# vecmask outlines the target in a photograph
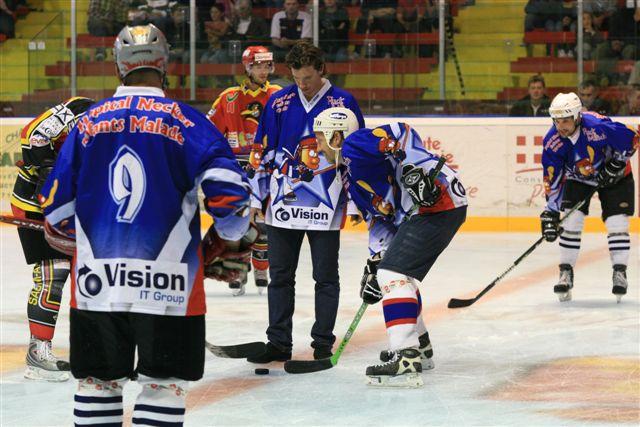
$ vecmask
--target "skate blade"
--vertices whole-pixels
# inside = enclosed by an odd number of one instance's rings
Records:
[[[265,291],[266,288],[264,287],[259,287],[257,288],[258,292],[259,295],[263,295]]]
[[[245,294],[245,290],[244,286],[240,288],[238,288],[232,289],[232,296],[236,297],[237,296],[241,296]]]
[[[423,371],[428,370],[434,369],[435,367],[435,365],[432,359],[430,358],[421,358],[421,362]]]
[[[69,372],[65,371],[52,371],[44,369],[31,366],[27,366],[26,370],[25,368],[24,378],[32,380],[40,381],[59,382],[63,382],[68,381],[70,377]]]
[[[565,293],[556,293],[560,302],[565,302],[570,301],[572,300],[572,296],[571,291],[569,291]]]
[[[623,294],[615,294],[617,304],[620,304],[621,302],[621,300],[623,296]]]
[[[380,375],[382,376],[367,376],[367,385],[378,387],[386,387],[409,388],[417,388],[422,387],[424,383],[419,373],[413,373],[409,374],[406,374],[394,376]]]

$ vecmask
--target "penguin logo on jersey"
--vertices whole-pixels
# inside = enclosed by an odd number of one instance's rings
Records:
[[[245,110],[241,112],[241,116],[245,118],[246,119],[254,119],[257,121],[260,117],[262,113],[263,109],[263,107],[261,103],[257,102],[253,102],[249,104],[248,105]]]
[[[102,280],[97,274],[91,273],[92,269],[85,265],[78,270],[78,274],[77,279],[78,290],[81,295],[86,298],[90,298],[94,297],[99,294],[102,288]]]

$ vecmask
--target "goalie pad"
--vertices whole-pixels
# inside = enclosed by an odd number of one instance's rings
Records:
[[[258,237],[259,232],[255,226],[250,225],[246,234],[239,241],[230,241],[222,239],[216,231],[214,226],[210,227],[202,241],[204,264],[204,275],[208,278],[229,283],[238,280],[247,274],[250,268],[252,247]]]

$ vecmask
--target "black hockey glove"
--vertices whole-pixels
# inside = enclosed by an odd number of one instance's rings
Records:
[[[540,216],[541,222],[542,234],[546,241],[551,242],[555,241],[558,237],[560,233],[560,229],[559,224],[560,220],[560,216],[559,212],[549,210],[545,210]]]
[[[360,296],[366,304],[375,304],[382,299],[382,294],[377,279],[377,267],[381,260],[380,254],[376,254],[367,260],[367,265],[365,266],[363,276],[361,280]]]
[[[43,161],[43,163],[38,169],[38,174],[36,186],[35,196],[37,201],[37,196],[41,193],[45,183],[53,168],[55,161],[54,159],[47,159]]]
[[[596,178],[598,182],[599,186],[604,187],[611,186],[615,184],[623,178],[626,165],[626,162],[614,159],[612,159],[605,163],[604,167],[600,170]]]
[[[423,169],[412,164],[403,165],[401,181],[404,187],[412,198],[415,203],[423,207],[430,207],[436,204],[441,195],[441,189],[436,185],[434,185],[432,177],[426,174]]]
[[[304,168],[300,170],[300,177],[299,175],[300,180],[306,182],[310,182],[312,181],[314,177],[314,173],[311,169]]]

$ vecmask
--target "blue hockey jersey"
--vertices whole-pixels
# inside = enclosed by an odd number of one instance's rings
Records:
[[[543,140],[542,167],[548,209],[560,212],[565,179],[573,180],[597,187],[596,176],[608,160],[613,158],[627,163],[625,174],[631,173],[631,167],[628,161],[640,143],[640,138],[637,132],[621,123],[613,121],[607,117],[591,112],[582,112],[581,123],[578,131],[572,136],[567,138],[561,137],[553,125]]]
[[[249,207],[249,184],[224,138],[204,115],[187,105],[167,99],[161,89],[142,87],[120,87],[114,97],[98,102],[81,118],[65,142],[41,195],[46,220],[58,230],[76,239],[76,250],[72,281],[71,307],[95,311],[118,311],[170,315],[199,315],[205,313],[198,188],[202,187],[205,197],[204,207],[214,218],[216,228],[221,237],[235,241],[243,236],[248,226],[248,215],[242,215]]]
[[[319,151],[313,130],[313,121],[320,112],[330,107],[344,107],[353,111],[358,119],[360,126],[364,126],[364,120],[357,102],[348,92],[332,86],[326,79],[324,86],[309,102],[294,84],[273,94],[267,103],[258,128],[255,141],[263,144],[263,150],[261,164],[252,183],[254,194],[251,206],[261,208],[263,203],[267,203],[265,218],[266,223],[278,227],[291,229],[334,230],[340,229],[346,216],[346,194],[343,189],[340,175],[336,173],[335,165],[330,164]]]
[[[408,217],[417,213],[423,214],[434,213],[453,209],[467,205],[465,190],[456,172],[444,164],[434,183],[441,188],[441,197],[434,206],[416,208],[412,199],[401,184],[402,168],[404,164],[413,164],[423,168],[428,174],[438,162],[439,157],[426,150],[418,133],[405,123],[393,123],[372,129],[363,128],[349,135],[343,143],[342,154],[344,163],[342,167],[346,174],[348,191],[352,199],[369,225],[369,248],[372,254],[386,250],[401,223]]]

